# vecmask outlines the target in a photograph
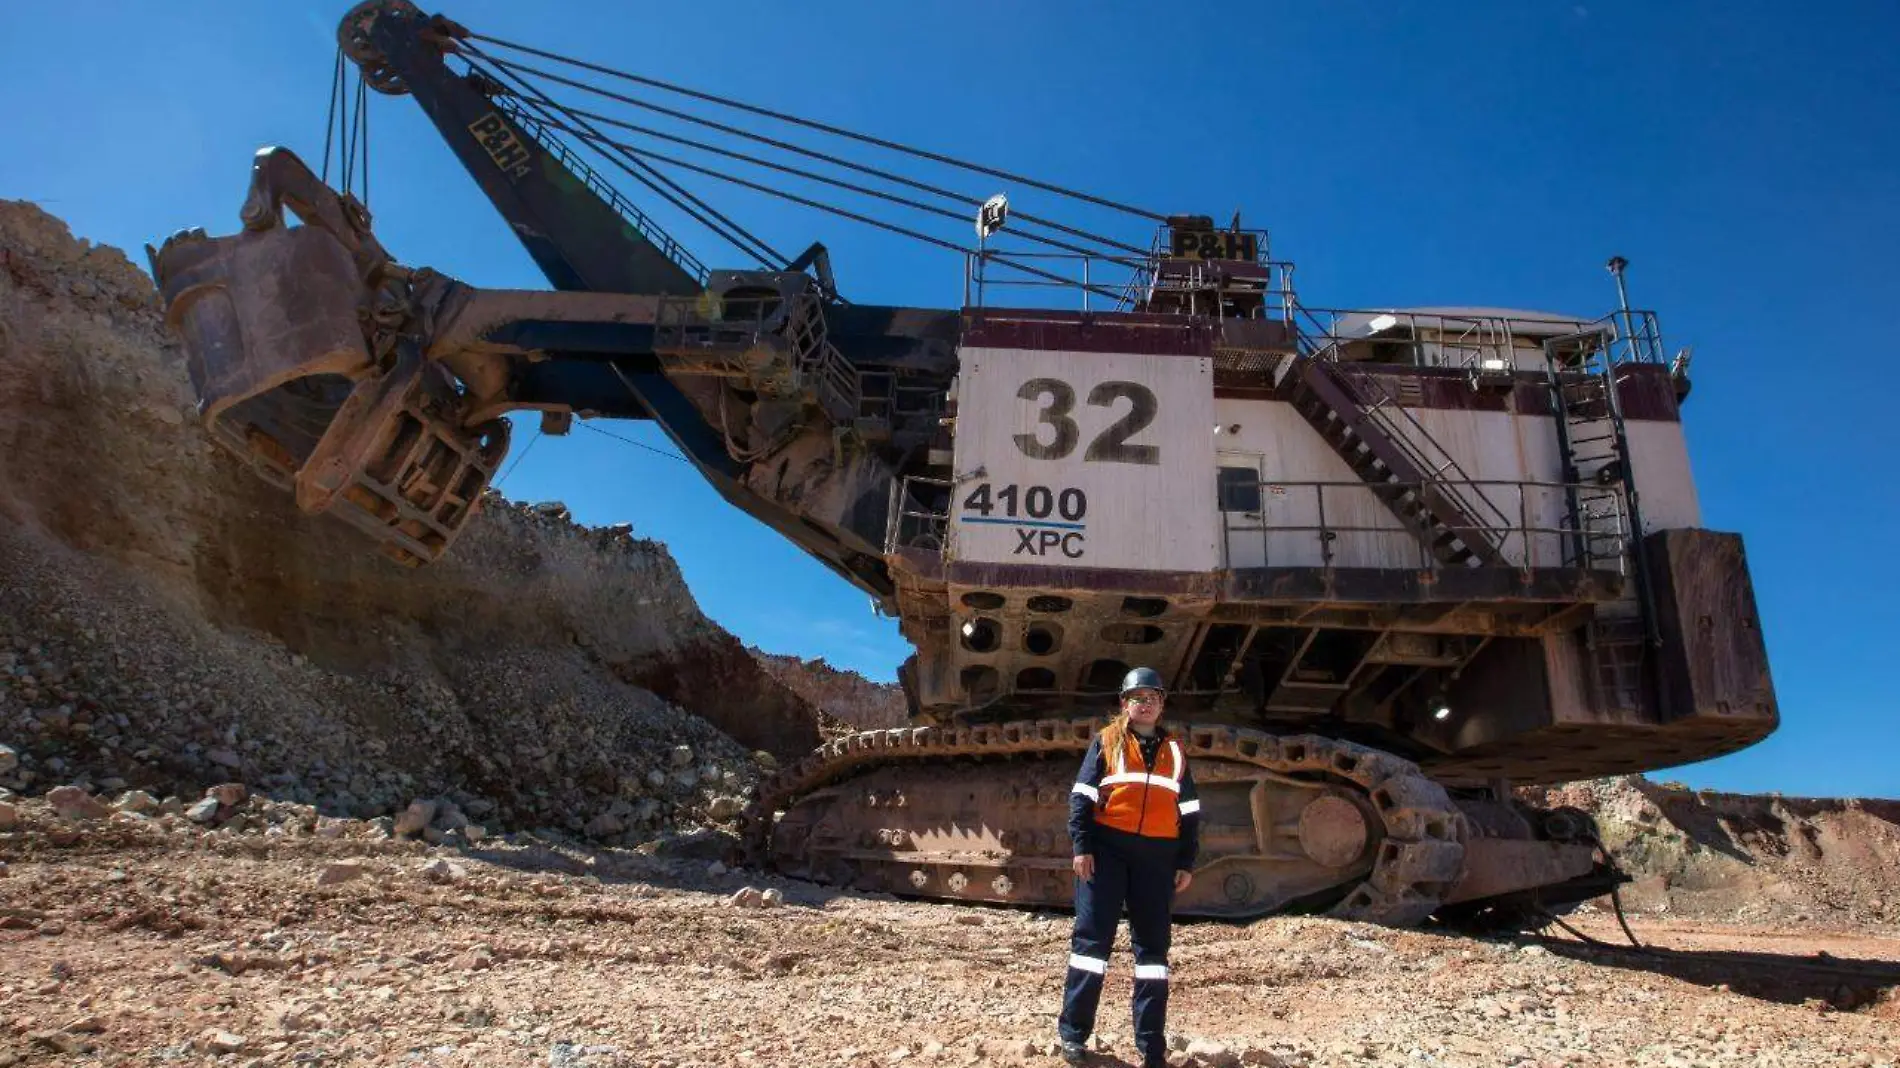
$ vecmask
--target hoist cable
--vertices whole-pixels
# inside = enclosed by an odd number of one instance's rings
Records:
[[[651,78],[613,69],[471,31],[470,38],[626,80],[804,127],[1037,188],[1159,222],[1166,222],[1163,215],[1019,175],[818,122],[778,112]]]
[[[337,127],[339,97],[342,93],[342,85],[345,67],[345,59],[340,43],[333,61],[333,74],[324,129],[324,145],[321,168],[320,180],[327,184],[332,148],[333,137]]]
[[[599,147],[604,144],[632,156],[641,156],[866,224],[926,243],[967,255],[968,250],[950,241],[832,205],[647,150],[601,138],[597,135],[571,131],[574,135]],[[1036,268],[992,253],[987,257],[992,261],[1067,286],[1074,286],[1107,298],[1119,298],[1119,293],[1088,284],[1078,283],[1061,275]]]
[[[361,202],[366,212],[370,204],[370,128],[368,102],[368,92],[366,84],[359,83],[358,114],[359,131],[361,144],[361,167],[362,189]]]
[[[625,163],[606,157],[611,162],[700,224],[744,253],[772,269],[782,268],[789,260],[731,220],[635,156],[629,154],[629,160],[645,169],[652,177],[639,173]],[[566,109],[518,77],[510,78],[521,87],[516,96],[537,112],[543,121],[556,128],[567,129],[551,113],[565,113]],[[655,179],[678,191],[683,196],[729,227],[730,231],[713,222],[654,183]],[[471,60],[469,64],[472,70],[489,77],[495,77]],[[610,144],[614,142],[593,130],[593,137]]]
[[[350,193],[353,185],[355,150],[355,128],[352,118],[355,108],[355,101],[348,96],[346,80],[346,89],[343,101],[343,111],[341,119],[342,182],[341,192],[346,195]]]
[[[879,199],[961,222],[969,221],[969,217],[951,209],[915,200],[829,176],[630,123],[584,110],[570,107],[565,109],[570,114],[694,148]],[[1131,267],[1143,261],[1109,255],[1088,248],[1032,233],[1018,233],[1024,239],[1108,262]],[[593,141],[592,135],[564,126],[560,128],[583,140]],[[644,148],[634,150],[666,162],[678,162]]]
[[[504,59],[470,48],[471,52],[520,76],[529,74],[623,103],[835,165],[953,200],[971,207],[981,207],[983,200],[890,172],[686,112],[622,94],[525,64]],[[1012,212],[1011,218],[1064,233],[1101,245],[1145,257],[1150,250],[1072,227],[1025,212]],[[643,128],[578,109],[568,109],[600,121],[646,132]]]

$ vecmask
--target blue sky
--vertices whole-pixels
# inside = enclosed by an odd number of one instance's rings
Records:
[[[1634,302],[1660,310],[1667,346],[1695,345],[1695,389],[1684,414],[1707,527],[1745,535],[1783,714],[1783,729],[1746,753],[1661,775],[1719,788],[1900,796],[1900,704],[1885,668],[1900,659],[1900,581],[1891,562],[1900,526],[1889,469],[1900,446],[1882,364],[1900,289],[1892,263],[1900,229],[1900,7],[1878,0],[1800,5],[1739,2],[1240,3],[1211,7],[1075,2],[606,4],[460,0],[440,10],[481,31],[962,156],[1163,211],[1233,212],[1272,230],[1275,252],[1297,261],[1301,298],[1327,307],[1481,304],[1600,313],[1615,299],[1604,260],[1627,256]],[[183,225],[232,231],[252,151],[272,142],[318,157],[336,23],[346,3],[0,4],[0,94],[9,102],[0,196],[37,200],[87,238],[133,251]],[[749,642],[889,677],[907,648],[860,594],[721,501],[684,465],[582,431],[538,443],[505,484],[511,497],[566,500],[583,522],[627,522],[670,545],[705,611]],[[379,236],[399,257],[487,286],[543,287],[545,282],[409,99],[372,99],[373,201]],[[859,301],[951,307],[959,300],[959,258],[714,183],[682,179],[783,251],[825,240],[846,293]],[[1144,244],[1147,230],[1011,188],[1018,209],[1060,215]],[[715,239],[683,223],[674,231],[713,265],[745,265]],[[614,432],[663,445],[650,426],[620,423]],[[958,187],[985,196],[1004,185],[981,178]]]

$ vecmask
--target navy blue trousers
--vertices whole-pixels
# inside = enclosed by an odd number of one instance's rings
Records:
[[[1147,838],[1097,827],[1094,879],[1076,884],[1072,953],[1066,976],[1058,1033],[1066,1041],[1084,1042],[1093,1031],[1104,977],[1124,906],[1128,917],[1135,964],[1133,991],[1133,1020],[1136,1045],[1144,1059],[1157,1060],[1165,1056],[1168,966],[1176,841]]]

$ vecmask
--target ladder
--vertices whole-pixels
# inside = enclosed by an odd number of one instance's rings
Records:
[[[1644,621],[1638,616],[1613,616],[1594,619],[1582,629],[1589,673],[1588,682],[1594,693],[1598,708],[1607,711],[1633,712],[1641,710],[1646,689],[1644,674],[1648,650]]]
[[[1633,527],[1624,532],[1622,487],[1629,482],[1627,432],[1615,392],[1614,367],[1610,357],[1613,341],[1606,330],[1595,330],[1554,338],[1545,341],[1546,368],[1561,462],[1571,540],[1566,565],[1584,569],[1606,568],[1620,570],[1626,549],[1634,555],[1634,540],[1641,533]]]

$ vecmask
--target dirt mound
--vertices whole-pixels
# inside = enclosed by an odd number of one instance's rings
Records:
[[[856,672],[833,667],[822,658],[807,660],[750,649],[751,653],[768,673],[811,704],[854,729],[863,730],[896,728],[908,725],[909,719],[903,692],[899,685],[875,683]]]
[[[1638,882],[1624,892],[1625,905],[1639,911],[1672,912],[1732,919],[1860,924],[1900,922],[1900,800],[1820,799],[1697,791],[1635,775],[1577,783],[1538,792],[1537,801],[1580,808],[1596,818],[1603,841]]]
[[[197,425],[181,352],[167,337],[153,285],[121,252],[75,240],[61,222],[29,204],[0,201],[0,745],[0,786],[38,791],[70,780],[111,790],[133,786],[194,799],[205,785],[235,779],[347,815],[390,813],[417,797],[447,796],[499,823],[634,835],[732,810],[758,775],[750,749],[800,755],[820,741],[815,710],[760,668],[742,644],[701,615],[666,548],[621,528],[583,529],[559,506],[513,506],[492,494],[448,561],[417,571],[393,565],[343,524],[309,518],[208,440]]]

